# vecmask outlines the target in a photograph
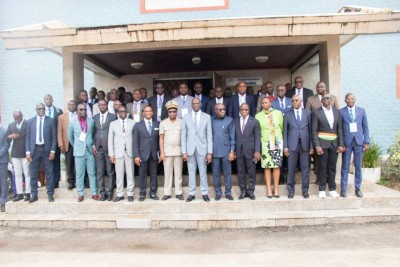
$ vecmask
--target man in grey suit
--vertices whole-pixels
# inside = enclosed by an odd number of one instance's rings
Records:
[[[29,163],[26,158],[25,149],[27,126],[27,122],[28,121],[24,120],[22,112],[18,110],[13,112],[14,122],[9,124],[7,131],[7,141],[11,144],[12,141],[11,156],[15,174],[16,196],[13,201],[19,201],[24,199],[29,202],[31,190],[30,181]],[[23,173],[25,177],[25,195],[23,188]]]
[[[143,112],[142,112],[145,106],[149,105],[141,100],[141,93],[140,89],[135,89],[133,92],[133,102],[127,104],[126,109],[127,107],[127,112],[129,113],[131,117],[136,123],[142,121],[143,119]]]
[[[127,118],[127,111],[125,106],[123,106],[118,109],[118,119],[111,122],[108,137],[108,149],[111,162],[115,164],[117,187],[117,195],[114,199],[114,203],[124,199],[123,186],[124,188],[124,176],[126,172],[127,184],[127,191],[128,201],[131,202],[134,200],[133,194],[134,184],[133,145],[133,138],[132,134],[135,123],[132,119]]]
[[[112,195],[115,182],[115,173],[114,166],[112,163],[108,154],[108,138],[110,123],[117,119],[116,115],[108,112],[108,105],[107,101],[103,100],[99,100],[98,105],[100,113],[93,116],[94,126],[94,143],[92,148],[95,158],[97,172],[96,173],[97,177],[97,181],[100,197],[100,201],[106,201],[104,200],[112,201]],[[105,172],[107,172],[108,180],[107,189],[106,193],[105,180]]]
[[[288,198],[291,199],[294,197],[295,189],[295,171],[298,165],[298,161],[300,160],[300,167],[302,175],[302,193],[304,198],[309,198],[308,190],[309,188],[309,170],[310,160],[309,155],[314,153],[311,140],[311,113],[307,110],[303,108],[301,104],[302,101],[299,95],[293,95],[292,100],[292,109],[287,110],[284,117],[283,146],[284,150],[284,154],[288,159],[288,175],[287,180]]]
[[[247,103],[243,103],[240,107],[240,116],[234,120],[235,127],[236,147],[236,154],[239,185],[241,192],[239,199],[243,199],[248,196],[250,199],[255,200],[254,189],[255,191],[256,175],[256,163],[261,160],[261,135],[259,122],[253,116],[249,116],[250,108]],[[246,170],[249,178],[247,186],[246,179]]]
[[[57,138],[55,120],[45,115],[45,105],[39,102],[36,106],[37,115],[28,121],[25,147],[27,160],[30,162],[31,186],[31,197],[28,203],[32,203],[38,200],[38,175],[42,161],[44,163],[44,167],[46,179],[46,185],[49,203],[54,201],[53,164],[55,157],[55,153],[57,145]]]
[[[339,196],[336,191],[336,185],[335,180],[336,172],[336,168],[338,153],[342,153],[344,150],[344,146],[342,126],[342,119],[338,110],[330,105],[330,95],[327,94],[322,97],[322,107],[312,112],[312,136],[313,144],[318,155],[318,170],[319,192],[319,198],[323,199],[326,198],[326,182],[328,179],[329,187],[329,197],[338,198]]]
[[[157,165],[159,162],[159,122],[153,119],[152,121],[153,111],[151,106],[146,106],[143,111],[144,120],[135,124],[133,132],[133,155],[136,165],[139,166],[139,184],[140,192],[139,201],[141,202],[145,200],[147,187],[147,174],[150,173],[150,190],[149,194],[151,199],[155,200],[159,200],[157,193]]]
[[[192,110],[188,115],[183,118],[181,140],[183,160],[188,162],[189,182],[189,195],[186,201],[189,202],[195,199],[196,187],[196,171],[198,165],[200,176],[200,187],[202,196],[204,201],[209,202],[208,192],[207,169],[207,164],[211,163],[212,159],[212,152],[213,147],[211,117],[207,114],[201,111],[201,103],[199,99],[195,98],[192,101]]]
[[[1,126],[1,116],[0,119],[0,187],[1,185],[0,202],[1,205],[0,210],[1,212],[5,212],[5,203],[7,202],[8,194],[7,173],[7,169],[9,161],[9,156],[8,151],[9,147],[9,143],[7,140],[6,130],[5,128]]]
[[[172,100],[176,101],[178,104],[178,117],[182,119],[185,115],[192,111],[192,107],[191,105],[193,97],[189,95],[188,96],[189,91],[188,86],[186,83],[181,83],[179,86],[179,88],[180,96],[177,97]]]

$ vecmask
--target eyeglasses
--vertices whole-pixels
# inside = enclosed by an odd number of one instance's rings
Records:
[[[174,110],[170,110],[172,111],[168,111],[168,113],[176,113],[178,111]]]
[[[225,111],[225,108],[219,108],[221,109],[217,109],[220,111]]]
[[[116,106],[122,106],[122,104],[113,104]]]
[[[87,111],[87,109],[79,109],[79,111]]]
[[[45,110],[45,108],[37,108],[37,110]]]
[[[326,100],[330,100],[330,96],[329,98],[327,97],[321,99],[322,101]]]

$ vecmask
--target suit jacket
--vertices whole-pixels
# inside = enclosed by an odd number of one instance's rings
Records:
[[[179,96],[173,99],[173,100],[177,102],[178,104],[178,112],[177,116],[182,119],[182,114],[183,104],[181,96]],[[187,95],[186,98],[185,108],[187,109],[187,110],[189,114],[192,110],[192,101],[193,97],[189,95]]]
[[[106,154],[108,151],[108,141],[109,130],[111,122],[117,120],[117,115],[111,113],[107,113],[107,115],[104,119],[104,123],[102,128],[101,123],[101,113],[98,114],[97,114],[93,117],[94,125],[94,145],[97,151],[99,149],[100,141],[101,139],[101,143],[104,151]]]
[[[159,122],[152,120],[152,132],[150,137],[148,132],[146,123],[144,120],[136,123],[133,129],[133,158],[139,157],[146,162],[151,156],[154,160],[158,161],[159,145]]]
[[[222,119],[217,118],[219,117],[214,117],[210,120],[212,120],[213,140],[213,157],[227,157],[231,151],[234,152],[235,150],[235,146],[236,142],[235,137],[235,129],[233,119],[227,116]]]
[[[303,107],[306,107],[308,100],[309,97],[313,95],[313,91],[311,89],[305,88],[303,86]],[[296,88],[294,86],[292,89],[287,92],[285,96],[291,98],[292,98],[293,94],[294,96],[296,92]]]
[[[9,160],[9,155],[8,151],[9,147],[9,143],[7,140],[6,129],[2,127],[0,127],[0,164],[8,164]]]
[[[238,117],[239,117],[239,109],[240,111],[239,102],[239,98],[237,93],[236,95],[232,95],[229,100],[229,105],[228,116],[234,119]],[[247,95],[246,93],[246,102],[249,106],[250,110],[250,116],[254,116],[255,114],[253,99],[254,101],[254,95]]]
[[[26,149],[25,145],[26,141],[27,125],[28,124],[26,120],[23,120],[22,124],[20,129],[18,131],[16,122],[10,123],[7,129],[6,136],[7,136],[7,141],[10,145],[12,140],[12,142],[13,142],[11,150],[11,157],[14,158],[25,158],[26,156]],[[8,138],[8,137],[11,134],[18,134],[20,138],[16,139],[12,139]]]
[[[183,118],[182,127],[181,140],[182,150],[182,154],[186,154],[190,156],[194,155],[195,149],[201,155],[205,155],[213,152],[212,127],[211,120],[211,116],[201,111],[199,123],[197,127],[197,132],[192,117],[192,111],[188,115]]]
[[[57,145],[57,137],[55,120],[51,117],[45,116],[43,128],[43,132],[44,148],[46,153],[50,154],[51,151],[56,151]],[[36,116],[28,120],[27,131],[26,137],[25,148],[26,152],[30,152],[33,156],[36,143],[36,132],[37,116]]]
[[[87,124],[88,128],[86,134],[85,142],[80,141],[79,138],[82,132],[78,118],[76,118],[71,122],[70,123],[68,127],[68,138],[70,143],[73,147],[73,156],[78,157],[76,156],[81,157],[85,155],[86,149],[88,150],[90,154],[93,154],[92,148],[93,144],[93,138],[94,124],[93,119],[87,117]]]
[[[64,151],[68,152],[69,146],[68,133],[69,117],[69,113],[66,113],[59,116],[58,121],[57,133],[58,147],[62,147]]]
[[[108,143],[108,152],[109,156],[114,156],[117,158],[122,158],[124,155],[124,151],[126,150],[129,157],[133,158],[133,130],[135,123],[132,119],[127,118],[125,128],[125,134],[123,133],[121,123],[119,119],[112,121],[109,125],[108,141],[104,141]]]
[[[261,152],[261,135],[259,122],[253,116],[249,116],[246,122],[243,134],[241,129],[240,122],[240,116],[234,119],[236,138],[236,153],[239,157],[243,152],[246,158],[251,160],[254,156],[254,152]]]
[[[332,107],[334,118],[333,128],[331,129],[322,107],[312,112],[312,137],[314,148],[319,146],[323,148],[329,148],[332,143],[334,147],[340,146],[344,146],[343,138],[342,125],[342,120],[341,116],[339,112],[336,108]],[[332,141],[328,140],[324,140],[318,137],[318,132],[323,132],[327,133],[336,134],[337,138]]]
[[[207,110],[207,106],[210,100],[211,99],[207,96],[203,94],[201,96],[201,101],[202,105],[201,110],[204,112],[208,111]],[[195,97],[195,94],[192,96]]]
[[[355,116],[354,120],[357,125],[357,132],[353,133],[350,132],[350,123],[352,122],[347,106],[339,110],[342,117],[342,122],[344,141],[345,146],[350,146],[354,138],[357,144],[360,145],[369,144],[370,142],[368,123],[366,114],[365,109],[357,106],[355,106]]]
[[[211,116],[212,117],[216,116],[215,115],[215,111],[214,110],[216,103],[216,97],[208,102],[207,107],[205,112]],[[226,109],[227,112],[229,108],[229,98],[223,97],[223,103]]]
[[[283,148],[287,148],[291,151],[295,151],[300,139],[301,141],[302,150],[306,151],[313,147],[311,138],[312,134],[312,129],[311,112],[303,108],[301,118],[300,124],[300,128],[297,124],[295,113],[293,108],[291,108],[285,112],[284,120],[283,139]]]
[[[152,121],[157,120],[158,96],[159,95],[154,95],[148,99],[149,103],[153,110],[153,114]],[[161,120],[162,120],[168,117],[168,112],[165,106],[165,105],[168,101],[172,100],[172,96],[164,94],[163,101],[161,105]]]
[[[134,120],[133,111],[133,102],[129,102],[131,103],[127,103],[126,106],[128,114],[129,114],[128,117],[129,118],[133,120]],[[137,114],[139,115],[139,121],[142,121],[144,117],[143,116],[143,112],[142,112],[144,108],[145,107],[149,104],[142,102],[141,102],[139,110]]]
[[[283,114],[284,113],[292,107],[291,98],[285,97],[284,100],[284,106],[285,106],[284,110],[281,109],[280,104],[280,99],[278,98],[274,98],[276,99],[272,101],[272,108],[279,110],[281,110]]]
[[[318,94],[311,95],[313,96],[308,97],[307,103],[305,106],[305,108],[311,112],[315,110],[316,109],[321,108],[322,104]],[[338,108],[338,103],[337,99],[334,95],[330,95],[331,97],[331,106],[336,108],[337,110]]]

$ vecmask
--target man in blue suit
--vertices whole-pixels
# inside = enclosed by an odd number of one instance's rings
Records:
[[[355,97],[352,93],[348,93],[345,97],[346,107],[339,110],[342,118],[343,135],[344,139],[345,151],[342,155],[341,182],[341,189],[340,196],[346,199],[347,195],[346,192],[348,181],[348,176],[351,156],[352,152],[354,156],[355,174],[355,195],[360,198],[363,197],[363,193],[361,192],[362,172],[361,168],[362,166],[363,151],[368,150],[370,141],[367,117],[364,109],[355,105]]]
[[[195,93],[194,93],[193,97],[196,98],[200,99],[200,100],[202,104],[202,109],[201,107],[202,112],[206,112],[208,103],[210,100],[210,98],[202,93],[203,89],[203,84],[202,86],[201,82],[196,82],[194,85],[193,89]]]
[[[285,97],[286,92],[286,88],[285,85],[281,84],[279,84],[276,88],[276,93],[277,97],[272,101],[272,108],[279,110],[281,110],[283,114],[288,110],[291,108],[292,103],[292,99],[288,97]]]
[[[292,108],[286,111],[284,118],[283,145],[284,149],[284,154],[288,159],[288,171],[287,182],[288,198],[291,199],[294,197],[295,189],[295,171],[298,165],[300,159],[300,166],[302,177],[302,193],[304,198],[309,198],[308,190],[309,188],[309,173],[310,159],[309,155],[314,153],[311,140],[311,129],[312,125],[311,118],[311,112],[303,108],[302,107],[302,101],[299,95],[294,95],[292,98]]]
[[[45,115],[45,105],[39,102],[36,106],[37,116],[31,118],[28,122],[25,147],[26,145],[26,158],[30,163],[31,185],[31,197],[28,203],[32,203],[38,200],[38,175],[42,161],[44,163],[44,167],[46,179],[46,185],[49,203],[54,201],[53,165],[55,157],[55,153],[57,145],[57,137],[55,120]]]
[[[84,199],[84,187],[85,167],[89,178],[89,182],[92,199],[99,200],[100,198],[97,194],[95,164],[95,160],[93,152],[95,149],[93,142],[94,123],[93,119],[87,117],[87,106],[84,102],[78,105],[77,112],[78,117],[69,123],[68,130],[68,138],[70,143],[73,148],[73,154],[75,158],[76,178],[76,184],[78,195],[78,202],[82,202]]]
[[[8,196],[7,171],[8,169],[7,170],[9,159],[9,153],[8,155],[9,144],[7,141],[6,130],[5,128],[1,126],[1,116],[0,118],[0,179],[1,195],[0,193],[1,206],[0,210],[1,212],[5,212],[5,204],[7,200]]]
[[[250,107],[250,116],[255,116],[254,103],[253,105],[254,96],[252,95],[246,95],[247,86],[245,82],[243,81],[242,81],[238,83],[237,89],[237,93],[231,97],[230,96],[229,105],[228,116],[234,119],[238,117],[240,117],[240,105],[244,103],[247,103]]]

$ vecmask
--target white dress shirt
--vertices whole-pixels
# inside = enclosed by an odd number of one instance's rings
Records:
[[[332,108],[328,109],[326,109],[323,105],[322,107],[329,124],[331,129],[333,129],[334,117]]]
[[[215,100],[216,98],[216,104],[223,104],[223,97],[219,98],[219,100],[216,96]]]
[[[70,112],[69,110],[69,122],[72,122],[76,117],[76,112]]]
[[[37,114],[36,134],[36,145],[43,145],[44,143],[44,139],[43,130],[44,126],[45,116],[41,117],[40,118]],[[40,131],[41,131],[42,141],[39,140]],[[42,128],[40,128],[40,119],[42,119]]]
[[[109,102],[108,100],[108,112],[113,113],[111,114],[115,114],[115,111],[113,105],[114,105],[114,101],[110,100]]]
[[[293,108],[293,109],[295,116],[296,121],[297,119],[297,112],[299,112],[300,120],[301,122],[302,116],[302,108],[297,109]]]
[[[350,115],[350,109],[352,111],[354,119],[354,121],[356,117],[355,106],[355,105],[351,108],[347,106],[348,111],[349,113],[349,117]]]
[[[249,116],[248,114],[245,118],[241,116],[240,117],[240,128],[242,131],[243,123],[244,121],[247,125],[249,117]]]
[[[194,123],[195,118],[197,118],[197,120],[196,124],[198,128],[201,114],[201,110],[197,111],[199,112],[194,112],[193,110],[192,115],[192,119]]]

